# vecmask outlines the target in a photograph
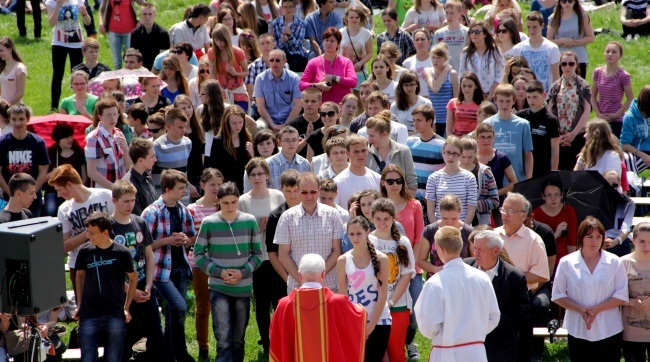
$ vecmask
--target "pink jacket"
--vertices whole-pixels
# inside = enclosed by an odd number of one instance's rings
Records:
[[[345,57],[339,55],[335,58],[334,63],[330,68],[329,62],[326,63],[322,55],[309,61],[301,78],[299,87],[301,91],[311,87],[312,83],[318,83],[328,74],[336,75],[341,77],[340,83],[334,83],[329,91],[323,93],[322,98],[322,102],[331,101],[336,103],[340,103],[343,97],[351,92],[352,88],[356,87],[357,83],[357,78],[352,61]]]

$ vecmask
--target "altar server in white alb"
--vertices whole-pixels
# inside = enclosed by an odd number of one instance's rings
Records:
[[[500,314],[496,297],[488,274],[495,271],[482,271],[464,264],[459,255],[463,244],[459,230],[453,227],[444,226],[434,236],[438,254],[444,264],[443,270],[435,274],[426,282],[414,308],[416,319],[421,333],[432,341],[433,348],[428,361],[461,362],[467,361],[480,362],[487,361],[485,348],[483,343],[487,334],[498,325]]]

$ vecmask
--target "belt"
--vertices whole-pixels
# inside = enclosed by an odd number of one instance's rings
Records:
[[[432,346],[432,350],[434,348],[446,349],[451,348],[456,348],[463,347],[471,345],[483,344],[485,342],[479,341],[475,341],[473,342],[463,343],[461,344],[449,346],[435,346],[437,345]]]

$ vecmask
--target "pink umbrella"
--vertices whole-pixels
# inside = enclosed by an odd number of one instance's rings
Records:
[[[89,92],[99,97],[103,92],[103,83],[107,80],[120,79],[122,86],[122,91],[124,94],[127,101],[138,97],[143,93],[144,89],[138,81],[138,78],[157,78],[157,76],[148,70],[143,68],[134,70],[123,69],[112,71],[107,71],[100,73],[100,75],[92,79],[89,84]],[[164,81],[160,80],[161,89],[167,86],[167,85]]]
[[[56,142],[51,137],[53,128],[58,124],[61,123],[71,126],[75,131],[73,135],[74,139],[78,142],[81,147],[85,147],[85,129],[93,123],[84,116],[76,115],[52,114],[44,116],[32,116],[27,127],[29,131],[37,134],[44,139],[48,148]]]

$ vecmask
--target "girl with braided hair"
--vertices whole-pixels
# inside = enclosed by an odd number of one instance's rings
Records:
[[[367,315],[365,362],[381,362],[385,354],[391,331],[391,315],[387,302],[388,288],[389,260],[386,254],[377,251],[368,238],[370,231],[370,223],[362,216],[356,216],[347,223],[347,231],[354,248],[337,259],[338,293],[346,295],[352,303],[360,303],[366,309]]]
[[[387,351],[389,362],[405,362],[405,345],[407,330],[410,323],[410,313],[413,303],[408,290],[411,278],[415,275],[415,260],[409,239],[400,233],[395,220],[396,216],[395,206],[390,199],[380,198],[373,203],[371,207],[372,221],[376,228],[369,236],[369,240],[377,250],[387,255],[389,260],[388,291],[388,304],[391,312],[392,326]]]

